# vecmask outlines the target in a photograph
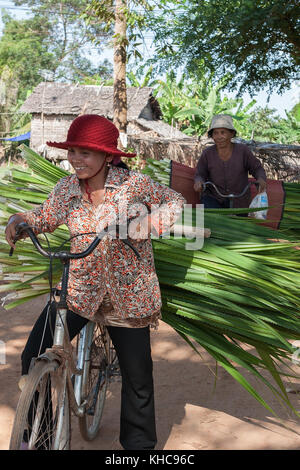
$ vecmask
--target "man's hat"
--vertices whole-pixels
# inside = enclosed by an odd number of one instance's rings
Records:
[[[232,117],[228,115],[224,114],[220,114],[213,116],[212,121],[210,127],[208,131],[208,136],[211,137],[213,129],[219,128],[223,128],[231,130],[237,132],[233,125]]]

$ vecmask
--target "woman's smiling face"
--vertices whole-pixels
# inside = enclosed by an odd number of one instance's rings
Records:
[[[97,174],[103,165],[103,171],[106,169],[102,163],[111,161],[113,157],[108,155],[104,152],[100,152],[92,150],[86,148],[76,147],[69,147],[68,150],[68,160],[74,169],[78,178],[81,179],[87,179],[91,178]]]

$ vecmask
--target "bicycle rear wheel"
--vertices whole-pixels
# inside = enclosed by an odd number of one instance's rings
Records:
[[[65,371],[61,371],[57,362],[38,361],[27,377],[26,383],[20,397],[16,412],[10,443],[10,450],[68,450],[70,447],[70,411]]]
[[[81,434],[85,440],[90,441],[94,439],[98,434],[106,397],[107,388],[109,383],[112,364],[114,359],[114,352],[110,338],[106,328],[104,328],[97,324],[91,324],[90,327],[94,327],[94,331],[90,351],[90,355],[85,360],[85,368],[83,372],[82,399],[86,401],[86,411],[84,416],[78,420]]]

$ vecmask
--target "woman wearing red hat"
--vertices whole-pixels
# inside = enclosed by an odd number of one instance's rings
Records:
[[[106,325],[118,355],[122,376],[122,393],[120,431],[120,442],[124,449],[133,450],[154,449],[156,442],[152,364],[149,326],[157,327],[161,306],[160,290],[155,270],[150,234],[151,228],[159,234],[170,228],[177,218],[184,204],[184,198],[174,191],[151,180],[148,176],[119,167],[121,156],[132,157],[136,155],[120,151],[117,147],[119,131],[108,119],[97,115],[82,115],[72,122],[65,142],[46,142],[50,146],[68,150],[68,159],[76,173],[60,180],[44,203],[33,210],[14,215],[9,220],[6,229],[6,241],[14,248],[15,225],[23,221],[34,227],[37,233],[52,232],[60,225],[67,224],[71,236],[81,233],[97,232],[115,220],[139,215],[139,222],[132,221],[129,231],[130,240],[140,253],[142,260],[137,260],[131,250],[127,250],[118,238],[105,237],[91,255],[87,258],[71,261],[67,303],[69,308],[67,320],[70,337],[74,338],[89,319],[94,319]],[[52,344],[51,331],[54,327],[55,315],[55,303],[45,308],[33,328],[22,355],[22,376],[27,374],[32,359]],[[71,239],[71,252],[82,251],[93,241],[93,235],[84,235]],[[40,337],[45,328],[43,343],[40,350]],[[45,323],[50,306],[50,322]],[[150,211],[154,205],[157,211]]]

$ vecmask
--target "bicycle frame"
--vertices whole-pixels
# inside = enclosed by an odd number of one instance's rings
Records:
[[[84,370],[84,360],[86,351],[89,359],[90,353],[91,343],[93,335],[94,325],[91,321],[79,332],[78,348],[77,357],[77,370],[82,371]],[[80,405],[80,402],[82,390],[82,383],[84,378],[82,373],[75,376],[74,391],[74,396],[77,404]],[[87,345],[88,351],[84,350]]]
[[[79,364],[83,366],[83,358],[84,351],[82,345],[77,352],[80,354],[76,365],[72,353],[72,349],[67,328],[67,321],[66,323],[68,309],[66,301],[66,290],[68,279],[70,262],[68,260],[63,262],[62,286],[60,294],[60,299],[57,306],[53,344],[51,348],[49,348],[35,360],[45,360],[49,361],[53,360],[57,361],[60,367],[63,363],[68,362],[67,370],[68,374],[66,378],[68,388],[70,404],[72,410],[77,417],[83,417],[85,410],[84,403],[80,403],[80,396],[82,381],[82,367],[78,367]],[[76,388],[77,392],[76,395],[72,383],[72,375],[79,377]],[[84,344],[85,338],[80,341]],[[82,329],[86,330],[86,326]]]
[[[61,285],[60,299],[57,306],[57,315],[55,327],[53,347],[63,347],[64,345],[65,332],[66,328],[66,323],[67,311],[68,309],[66,300],[67,294],[67,287],[69,275],[70,260],[63,260],[63,271]]]
[[[52,347],[48,349],[35,360],[40,361],[45,360],[50,362],[54,360],[58,363],[58,370],[66,361],[68,364],[67,369],[67,382],[70,404],[71,409],[77,417],[83,417],[85,410],[85,403],[80,403],[82,386],[82,374],[83,368],[78,366],[83,364],[84,352],[83,344],[85,344],[85,336],[80,337],[77,359],[77,365],[75,362],[72,352],[72,348],[66,327],[66,318],[67,310],[63,309],[58,309],[56,315],[56,321],[55,334],[57,339],[62,340],[62,345],[55,340]],[[73,375],[75,378],[76,389],[73,385],[72,379]],[[81,333],[85,333],[88,325],[86,325]]]

